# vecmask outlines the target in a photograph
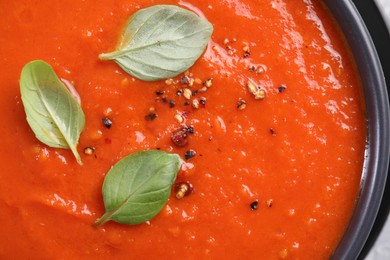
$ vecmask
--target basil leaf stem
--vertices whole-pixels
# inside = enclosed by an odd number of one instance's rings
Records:
[[[77,144],[85,123],[85,116],[79,103],[57,76],[51,66],[47,63],[41,60],[38,60],[27,63],[22,70],[20,80],[20,86],[21,96],[28,122],[35,135],[42,143],[55,148],[71,149],[78,163],[82,165],[81,159],[77,149]]]

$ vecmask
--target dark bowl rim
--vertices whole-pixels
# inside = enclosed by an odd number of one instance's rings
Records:
[[[374,44],[361,16],[351,0],[323,0],[338,22],[346,37],[356,62],[361,78],[366,105],[367,122],[368,132],[367,141],[368,143],[366,151],[362,177],[360,194],[353,215],[341,241],[333,254],[332,259],[357,259],[366,242],[375,221],[380,206],[386,183],[390,154],[390,120],[389,105],[387,89],[382,67],[377,54]]]

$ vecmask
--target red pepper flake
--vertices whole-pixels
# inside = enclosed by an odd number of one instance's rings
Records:
[[[187,134],[187,128],[185,127],[181,127],[183,128],[178,129],[173,132],[171,136],[171,140],[175,145],[180,147],[184,146],[188,143]]]
[[[183,76],[180,80],[180,83],[183,84],[187,85],[192,86],[194,82],[194,79],[191,79],[191,78],[187,76]]]
[[[103,125],[108,129],[110,129],[112,125],[112,121],[108,118],[103,118],[102,121]]]
[[[155,113],[149,113],[149,114],[145,116],[145,120],[150,121],[151,121],[157,118],[157,114]]]
[[[113,141],[109,138],[105,138],[104,140],[106,144],[111,144],[112,142]]]
[[[186,151],[184,156],[186,160],[187,160],[195,156],[196,154],[196,152],[195,151],[191,149],[192,150]]]
[[[181,113],[182,116],[186,119],[187,119],[190,113],[189,111],[185,111]]]
[[[274,129],[272,128],[269,129],[272,136],[276,136],[276,133]]]
[[[258,208],[258,201],[257,200],[255,201],[250,204],[251,211],[252,210],[257,210]]]
[[[176,94],[177,96],[181,96],[183,93],[183,91],[181,90],[177,90]]]
[[[156,91],[155,94],[159,96],[163,95],[164,93],[165,95],[165,91]]]

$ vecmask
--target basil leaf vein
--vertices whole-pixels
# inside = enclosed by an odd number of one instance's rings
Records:
[[[213,31],[213,27],[208,21],[185,9],[171,5],[158,5],[139,10],[131,16],[126,26],[116,50],[110,53],[99,54],[100,59],[105,60],[113,60],[124,70],[128,73],[142,80],[151,81],[174,77],[190,68],[201,55],[205,49]]]
[[[106,213],[99,219],[95,222],[94,226],[98,227],[111,220],[124,224],[133,225],[142,223],[151,219],[159,213],[167,201],[170,195],[171,189],[181,165],[181,160],[178,155],[156,150],[151,150],[147,151],[143,151],[132,154],[122,159],[113,166],[106,176],[103,184],[102,191]]]
[[[27,121],[38,140],[47,145],[54,148],[71,149],[78,163],[82,165],[81,159],[77,149],[77,144],[85,123],[85,117],[80,105],[74,97],[57,76],[51,66],[47,63],[41,60],[37,60],[27,63],[22,70],[20,80],[20,86],[21,96],[24,107],[26,113]]]

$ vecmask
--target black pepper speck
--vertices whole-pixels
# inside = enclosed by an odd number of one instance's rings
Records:
[[[187,76],[183,76],[180,80],[181,84],[184,84],[189,85],[190,81],[189,82],[189,77]]]
[[[151,121],[157,118],[157,114],[153,113],[151,113],[145,116],[145,120],[150,121]]]
[[[187,160],[195,156],[196,154],[197,153],[193,150],[188,150],[190,151],[186,151],[184,157],[185,155],[185,159]]]
[[[255,201],[251,203],[250,206],[251,210],[257,210],[258,208],[258,201]]]
[[[284,85],[282,85],[278,87],[279,94],[280,93],[285,91],[287,87]]]
[[[102,120],[103,124],[106,128],[110,129],[112,125],[112,121],[108,118],[103,118]]]
[[[169,106],[171,108],[173,108],[175,106],[175,102],[172,100],[168,100]]]
[[[192,126],[188,126],[190,127],[187,127],[187,131],[191,134],[194,134],[194,128]]]

